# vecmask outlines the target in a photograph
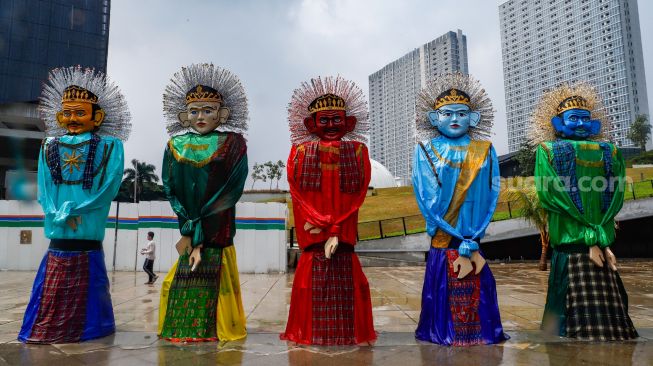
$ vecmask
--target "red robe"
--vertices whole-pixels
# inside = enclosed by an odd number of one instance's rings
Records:
[[[357,234],[358,211],[365,198],[370,178],[371,170],[367,147],[363,143],[354,142],[357,166],[362,170],[361,188],[358,192],[350,193],[340,192],[340,141],[321,141],[319,147],[319,157],[321,172],[320,190],[314,191],[302,190],[299,183],[307,147],[303,144],[293,146],[288,159],[287,172],[293,203],[295,230],[302,253],[295,273],[292,292],[289,317],[286,330],[282,338],[299,343],[331,345],[356,344],[375,341],[376,335],[373,325],[369,284],[363,272],[357,256],[352,252],[339,254],[350,258],[336,264],[335,257],[339,252],[330,260],[325,261],[323,245],[330,236],[339,236],[339,250],[351,248],[356,244]],[[325,292],[316,295],[313,280],[321,282],[316,286],[318,292],[323,283],[333,284],[335,271],[348,277],[351,273],[351,279],[346,279],[353,287],[350,292],[353,297],[353,312],[342,311],[341,304],[329,301],[333,295]],[[353,316],[349,329],[353,328],[353,334],[348,334],[346,330],[334,335],[329,333],[333,323]],[[323,229],[320,234],[311,234],[303,229],[306,222]],[[314,298],[320,305],[321,315],[315,315]],[[318,245],[318,250],[305,250],[312,245]],[[335,296],[342,298],[336,301],[342,301],[343,292]]]

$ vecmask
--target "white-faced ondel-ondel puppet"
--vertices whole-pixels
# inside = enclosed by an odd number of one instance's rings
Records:
[[[492,124],[493,112],[491,102],[479,83],[469,75],[457,74],[443,74],[430,81],[418,96],[416,109],[418,138],[422,141],[416,146],[412,179],[417,202],[426,221],[427,231],[432,239],[427,261],[422,296],[422,308],[416,334],[417,339],[444,345],[464,346],[478,344],[494,344],[509,338],[503,333],[498,306],[495,280],[479,249],[479,243],[493,215],[499,195],[499,172],[497,156],[488,138]]]
[[[46,127],[46,138],[43,142],[38,163],[38,199],[43,209],[45,236],[50,239],[50,245],[37,273],[18,340],[31,343],[71,343],[101,337],[114,333],[115,325],[102,244],[106,222],[111,203],[118,191],[122,180],[124,160],[122,141],[127,139],[131,129],[130,114],[123,96],[116,85],[99,72],[78,67],[53,69],[43,90],[39,108]]]
[[[561,336],[591,340],[627,340],[638,336],[627,310],[627,294],[617,271],[616,259],[610,248],[615,242],[615,217],[623,205],[625,186],[625,166],[620,150],[607,140],[606,132],[610,130],[599,95],[589,83],[581,82],[574,84],[564,84],[544,94],[531,119],[531,140],[537,148],[535,171],[535,180],[541,205],[547,210],[550,245],[553,250],[546,305],[542,326],[546,330]]]
[[[204,341],[229,341],[243,338],[247,335],[233,238],[236,233],[235,206],[242,193],[247,175],[247,146],[242,134],[247,130],[248,112],[244,89],[238,77],[226,69],[210,64],[193,64],[175,73],[165,91],[163,102],[168,131],[171,136],[164,153],[162,179],[166,195],[177,217],[182,238],[177,245],[180,256],[163,281],[161,295],[158,333],[161,338],[177,342]]]

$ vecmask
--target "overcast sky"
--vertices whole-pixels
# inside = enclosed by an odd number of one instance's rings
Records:
[[[367,95],[369,75],[421,45],[449,31],[461,29],[467,37],[469,70],[485,87],[497,111],[493,140],[499,154],[507,153],[506,125],[498,5],[505,1],[489,0],[447,1],[425,0],[243,0],[239,1],[195,0],[112,0],[108,65],[108,75],[119,84],[127,98],[133,118],[133,132],[125,147],[126,161],[136,158],[156,165],[159,175],[163,150],[167,139],[162,112],[162,94],[171,76],[183,66],[193,63],[211,62],[230,70],[240,77],[249,99],[250,127],[247,137],[250,167],[254,162],[286,160],[290,147],[286,108],[293,90],[302,82],[313,77],[339,74],[356,82]],[[653,107],[653,23],[646,20],[653,18],[653,2],[639,0],[639,11],[648,89],[649,106]]]

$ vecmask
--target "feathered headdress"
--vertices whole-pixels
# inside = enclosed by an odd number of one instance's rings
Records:
[[[304,125],[304,119],[319,110],[330,109],[345,110],[347,115],[356,117],[357,121],[354,130],[343,136],[343,140],[351,140],[366,143],[370,126],[368,120],[367,102],[361,89],[353,82],[338,76],[336,77],[314,78],[307,82],[303,82],[299,88],[294,90],[288,109],[288,118],[292,144],[299,144],[320,139],[315,135],[310,133]]]
[[[60,126],[56,118],[57,113],[62,110],[62,100],[84,100],[96,104],[105,111],[104,120],[97,130],[97,134],[103,136],[112,136],[126,142],[131,132],[131,117],[126,100],[116,84],[111,81],[101,72],[96,72],[92,69],[83,69],[78,65],[77,67],[59,68],[52,70],[41,94],[39,110],[46,127],[46,135],[52,137],[65,135],[68,131]]]
[[[193,130],[188,127],[183,127],[178,118],[179,113],[186,111],[187,97],[188,92],[199,85],[207,86],[217,91],[222,99],[222,105],[230,109],[229,117],[226,121],[218,126],[217,130],[241,133],[246,133],[248,126],[248,113],[247,98],[243,87],[239,78],[229,70],[207,63],[202,64],[193,64],[183,68],[172,77],[163,95],[163,109],[166,120],[166,129],[171,136]]]
[[[454,97],[464,97],[464,102],[458,102],[469,105],[471,110],[479,112],[481,116],[480,120],[476,127],[470,127],[468,134],[471,139],[482,140],[487,140],[491,135],[491,129],[493,125],[494,114],[494,110],[490,99],[478,80],[474,79],[472,76],[459,73],[450,73],[448,74],[441,74],[430,80],[418,95],[416,102],[416,132],[418,140],[429,140],[440,135],[438,129],[431,125],[427,113],[433,110],[436,105],[440,106],[452,103],[439,101],[443,98],[444,93],[452,89],[456,91]],[[445,97],[452,99],[451,94]],[[464,94],[457,93],[459,90]]]
[[[529,139],[532,145],[536,146],[545,141],[552,141],[556,139],[556,132],[551,122],[552,118],[567,110],[574,108],[584,109],[590,111],[592,118],[601,121],[601,129],[598,135],[589,136],[589,140],[600,141],[608,141],[607,133],[610,129],[610,124],[605,118],[605,114],[601,99],[596,90],[592,85],[587,82],[579,82],[574,84],[564,83],[552,90],[543,94],[538,105],[530,116],[530,126]]]

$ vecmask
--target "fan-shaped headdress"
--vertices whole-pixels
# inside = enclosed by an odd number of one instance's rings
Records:
[[[288,109],[288,118],[292,144],[299,144],[320,139],[319,137],[309,132],[304,125],[304,119],[321,110],[345,110],[347,115],[356,117],[357,121],[354,130],[343,136],[343,140],[351,140],[366,143],[369,130],[367,103],[361,89],[353,82],[339,76],[335,77],[314,78],[307,82],[303,82],[299,88],[294,90]]]
[[[567,110],[574,109],[582,109],[587,110],[592,114],[592,119],[596,119],[601,121],[601,129],[598,135],[589,136],[589,140],[600,141],[608,141],[607,133],[610,129],[609,123],[605,118],[605,114],[601,99],[595,88],[587,82],[579,82],[574,84],[564,83],[552,90],[543,94],[539,103],[531,115],[530,120],[530,126],[529,139],[532,145],[536,146],[545,141],[552,141],[556,139],[556,132],[551,122],[551,119]]]
[[[202,64],[193,64],[183,68],[172,77],[163,95],[163,109],[166,120],[166,128],[170,136],[192,131],[191,127],[183,127],[178,118],[179,113],[186,111],[187,103],[195,101],[220,101],[221,105],[230,109],[229,118],[217,127],[218,131],[245,133],[248,127],[248,113],[247,98],[243,87],[238,77],[230,71],[212,64],[206,63]],[[198,85],[203,87],[198,90]]]
[[[427,113],[448,104],[467,104],[471,110],[479,112],[481,116],[480,120],[476,127],[470,127],[468,134],[472,139],[481,140],[487,140],[491,135],[491,129],[493,125],[494,111],[491,101],[479,81],[468,75],[457,73],[441,74],[429,81],[416,98],[416,131],[418,140],[429,140],[440,135],[438,129],[431,125]]]
[[[46,127],[46,135],[50,137],[65,135],[68,131],[58,123],[56,116],[58,112],[62,110],[62,101],[82,101],[95,104],[106,112],[102,124],[98,127],[97,134],[101,136],[112,136],[126,142],[131,132],[131,116],[125,99],[116,84],[111,81],[101,72],[96,72],[92,69],[84,69],[77,66],[71,67],[54,69],[50,73],[41,95],[39,110]]]

